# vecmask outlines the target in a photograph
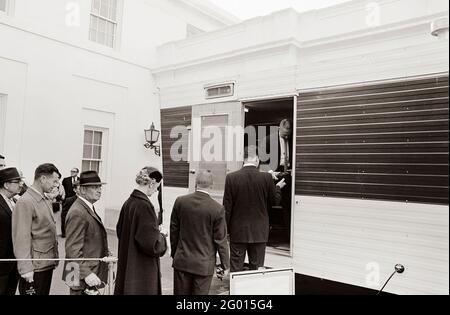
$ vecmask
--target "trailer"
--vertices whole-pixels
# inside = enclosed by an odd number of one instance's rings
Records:
[[[166,218],[167,225],[174,199],[193,190],[197,170],[209,169],[215,174],[214,198],[222,203],[225,176],[242,167],[242,152],[247,142],[245,128],[254,127],[259,144],[270,137],[282,119],[292,120],[294,130],[289,149],[292,167],[288,195],[289,205],[271,210],[271,229],[265,265],[272,268],[293,268],[296,273],[296,294],[375,294],[399,263],[407,269],[386,286],[385,291],[394,294],[449,294],[448,128],[448,39],[441,40],[433,36],[431,27],[446,18],[448,35],[448,4],[443,1],[374,1],[381,19],[377,25],[368,23],[368,15],[373,14],[364,1],[353,1],[330,8],[300,14],[291,9],[254,19],[217,31],[161,46],[157,51],[160,61],[153,74],[159,88]],[[261,166],[262,172],[272,169],[268,161]],[[218,135],[222,137],[218,145],[211,140]]]

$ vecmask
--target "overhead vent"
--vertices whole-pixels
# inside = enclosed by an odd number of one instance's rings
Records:
[[[210,86],[205,87],[205,98],[208,99],[226,97],[233,96],[234,94],[234,83],[230,83],[226,84]]]

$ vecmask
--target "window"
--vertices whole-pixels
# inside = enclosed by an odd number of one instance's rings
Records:
[[[234,84],[232,83],[230,84],[226,84],[224,85],[207,87],[205,88],[206,94],[206,99],[215,98],[225,97],[234,95]]]
[[[91,6],[90,25],[90,29],[89,40],[111,47],[114,47],[116,39],[117,33],[117,23],[118,25],[117,14],[118,0],[92,0]]]
[[[6,12],[7,10],[7,1],[9,0],[0,0],[0,11],[2,11]]]
[[[82,167],[82,171],[87,171],[92,170],[96,171],[100,173],[102,161],[103,145],[103,132],[98,130],[90,129],[85,129],[84,134],[83,154]]]

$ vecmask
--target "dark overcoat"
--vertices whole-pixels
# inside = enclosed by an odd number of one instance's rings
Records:
[[[12,233],[12,212],[6,202],[0,194],[0,259],[15,259],[13,248]],[[9,274],[12,272],[17,272],[17,264],[14,262],[4,262],[0,264],[0,276],[4,276]]]
[[[166,237],[160,233],[157,216],[154,208],[148,197],[136,189],[122,207],[117,227],[117,235],[119,240],[118,257],[118,266],[115,290],[115,295],[161,295],[162,291],[161,284],[160,259],[165,253],[167,249]]]
[[[229,269],[229,252],[227,238],[227,231],[224,208],[206,193],[198,191],[190,195],[179,197],[175,202],[171,217],[170,235],[171,243],[171,255],[173,259],[173,268],[177,270],[200,276],[213,276],[216,265],[216,254],[218,252],[224,269]]]
[[[103,258],[109,256],[107,237],[107,232],[99,216],[90,209],[86,203],[79,198],[77,198],[68,212],[66,220],[66,241],[65,246],[67,259],[74,258],[78,259],[87,258]],[[66,261],[63,273],[63,279],[73,290],[84,290],[87,286],[84,279],[92,273],[96,274],[105,284],[108,280],[108,266],[105,262],[93,261],[77,261],[76,264],[79,268],[80,278],[81,282],[74,282],[70,285],[69,281],[74,281],[71,275],[72,265],[68,265],[71,261]]]

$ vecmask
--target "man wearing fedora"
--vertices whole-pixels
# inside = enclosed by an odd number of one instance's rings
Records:
[[[37,167],[35,171],[34,182],[25,193],[18,201],[12,215],[12,235],[15,255],[17,259],[47,259],[45,260],[39,260],[19,261],[17,264],[19,273],[21,276],[19,283],[19,290],[22,295],[26,294],[32,284],[37,295],[49,295],[54,270],[59,263],[53,259],[58,259],[58,245],[56,229],[56,220],[53,213],[51,201],[45,197],[45,193],[50,193],[53,189],[59,185],[59,172],[55,165],[51,164],[44,164]]]
[[[5,157],[1,155],[0,156],[0,170],[6,167]]]
[[[103,184],[98,174],[94,171],[86,171],[81,174],[80,181],[79,195],[67,214],[66,223],[66,259],[101,258],[107,257],[109,253],[107,239],[107,233],[101,219],[96,212],[94,204],[100,199]],[[86,289],[91,289],[101,287],[107,282],[108,272],[108,267],[107,263],[98,261],[78,261],[76,262],[66,262],[64,270],[63,279],[70,288],[71,295],[82,295]]]
[[[13,198],[15,196],[21,191],[23,183],[22,177],[16,168],[5,168],[0,170],[0,259],[15,259],[12,237],[12,215],[15,205]],[[20,276],[17,270],[17,262],[2,262],[0,265],[0,295],[15,295]]]

